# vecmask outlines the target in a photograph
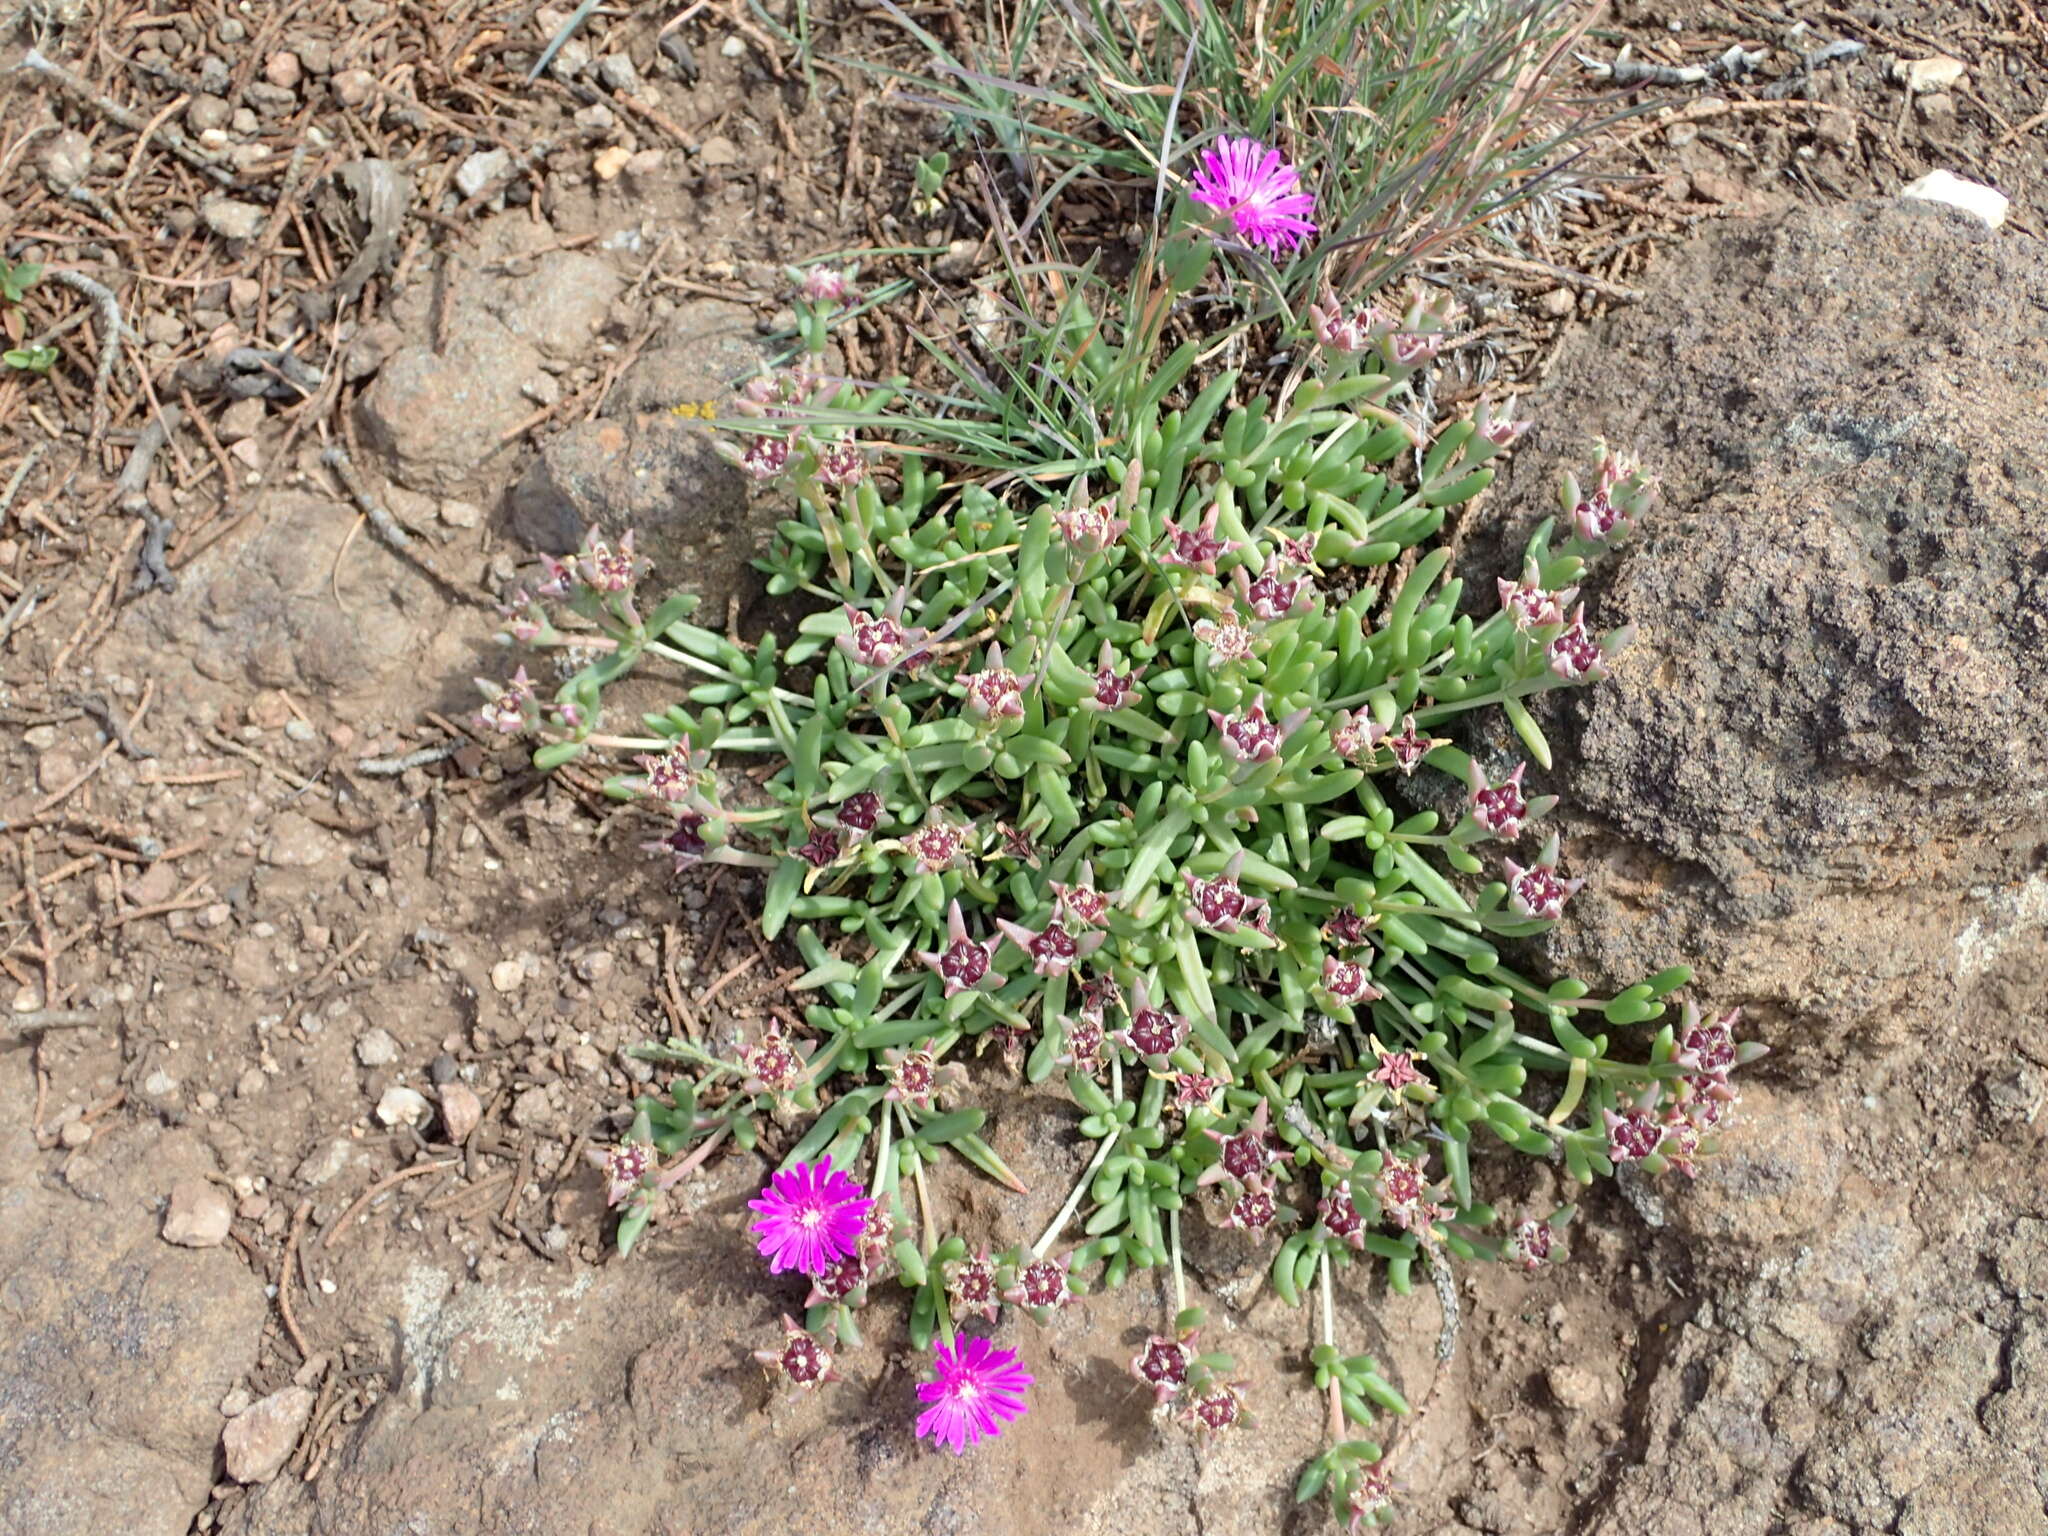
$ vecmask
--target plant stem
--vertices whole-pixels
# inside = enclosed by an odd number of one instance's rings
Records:
[[[1331,1273],[1328,1252],[1326,1247],[1319,1256],[1319,1285],[1321,1296],[1321,1344],[1334,1349],[1335,1345]],[[1333,1446],[1343,1439],[1344,1423],[1340,1381],[1333,1361],[1328,1389],[1328,1412],[1326,1435]]]
[[[1084,1170],[1057,1214],[1030,1248],[1030,1259],[1040,1259],[1076,1211],[1095,1175],[1122,1138],[1120,1129],[1103,1137],[1096,1153]]]
[[[938,1242],[932,1206],[925,1180],[922,1155],[913,1148],[911,1164],[920,1212],[923,1254],[929,1259]],[[903,1105],[899,1102],[895,1107],[906,1139],[913,1139],[914,1133]],[[943,1305],[940,1313],[944,1317]]]
[[[1176,1209],[1168,1212],[1171,1253],[1176,1313],[1184,1312],[1187,1307],[1180,1232],[1180,1211]]]
[[[873,1182],[870,1192],[870,1201],[880,1201],[885,1183],[891,1182],[888,1178],[894,1121],[894,1115],[885,1113],[881,1121]]]
[[[670,1188],[701,1166],[706,1159],[730,1130],[732,1122],[728,1119],[720,1124],[699,1146],[674,1167],[658,1176],[658,1188],[665,1190]]]

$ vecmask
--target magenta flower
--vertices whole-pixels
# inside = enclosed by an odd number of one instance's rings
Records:
[[[1210,649],[1209,662],[1212,667],[1226,665],[1247,659],[1252,654],[1257,638],[1255,632],[1232,619],[1221,621],[1201,620],[1192,627],[1196,637]]]
[[[606,1203],[608,1208],[615,1208],[637,1191],[647,1186],[647,1178],[654,1168],[656,1159],[654,1146],[644,1142],[626,1141],[608,1149],[586,1148],[587,1161],[604,1171],[606,1181]]]
[[[866,459],[858,445],[850,440],[828,444],[818,451],[818,478],[830,486],[850,486],[859,483],[866,475]]]
[[[878,614],[868,614],[848,604],[842,606],[849,625],[847,632],[837,637],[834,644],[853,661],[872,670],[900,665],[913,673],[927,654],[920,647],[929,634],[925,629],[903,626],[901,618],[908,591],[908,584],[899,587],[885,610]]]
[[[759,1250],[770,1262],[771,1275],[794,1269],[813,1276],[856,1250],[872,1200],[862,1195],[859,1184],[835,1169],[829,1156],[814,1163],[799,1163],[772,1176],[769,1185],[748,1205],[763,1217],[748,1229],[760,1236]]]
[[[919,1401],[932,1405],[919,1414],[915,1425],[918,1437],[929,1436],[956,1455],[986,1439],[996,1438],[1005,1426],[1025,1413],[1024,1390],[1035,1380],[1022,1369],[1017,1352],[999,1348],[979,1337],[961,1337],[956,1345],[934,1342],[934,1380],[917,1386]]]
[[[1113,502],[1105,501],[1092,505],[1061,509],[1053,513],[1053,520],[1063,539],[1074,554],[1084,556],[1099,553],[1117,543],[1128,528],[1128,520],[1112,515]]]
[[[783,1318],[784,1338],[779,1348],[754,1351],[754,1357],[767,1371],[772,1379],[778,1377],[799,1389],[814,1390],[824,1383],[838,1379],[832,1368],[832,1356],[818,1339],[803,1329],[785,1313]]]
[[[838,304],[846,302],[851,296],[853,291],[849,272],[822,266],[817,266],[805,270],[800,289],[801,295],[808,302]]]
[[[1547,652],[1550,670],[1565,681],[1576,681],[1603,676],[1605,672],[1605,656],[1597,639],[1588,629],[1584,621],[1584,605],[1580,604],[1574,612],[1570,625],[1548,643]]]
[[[1384,994],[1371,983],[1369,970],[1365,965],[1333,956],[1325,956],[1318,989],[1336,1004],[1348,1007],[1379,999]]]
[[[1108,897],[1095,889],[1092,864],[1083,863],[1080,868],[1081,878],[1078,884],[1063,884],[1057,881],[1049,882],[1059,908],[1068,919],[1083,927],[1099,927],[1105,923],[1108,907]]]
[[[1240,238],[1277,256],[1291,251],[1316,233],[1314,196],[1302,190],[1298,171],[1278,152],[1253,139],[1223,137],[1214,148],[1204,151],[1190,191],[1194,201],[1229,214]]]
[[[1315,584],[1307,574],[1284,576],[1278,557],[1270,557],[1256,578],[1242,565],[1231,574],[1240,600],[1259,618],[1271,621],[1288,617],[1306,604],[1306,593],[1312,593]]]
[[[1185,1384],[1196,1354],[1191,1334],[1181,1339],[1155,1334],[1148,1337],[1139,1354],[1132,1360],[1130,1369],[1134,1376],[1153,1390],[1156,1403],[1163,1403],[1179,1392]]]
[[[1102,710],[1116,710],[1128,706],[1137,694],[1137,680],[1144,669],[1135,667],[1128,673],[1118,673],[1115,669],[1115,657],[1110,642],[1105,639],[1099,652],[1092,703]]]
[[[1608,1156],[1616,1164],[1640,1161],[1656,1151],[1665,1137],[1665,1129],[1651,1109],[1633,1106],[1620,1115],[1609,1109],[1602,1112],[1608,1141]]]
[[[501,734],[511,735],[523,730],[527,723],[527,707],[533,698],[534,684],[522,664],[512,677],[501,689],[497,689],[478,715],[479,722],[488,730]],[[488,691],[492,687],[480,679],[478,683]]]

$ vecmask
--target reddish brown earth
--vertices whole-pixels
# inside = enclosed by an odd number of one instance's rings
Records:
[[[1191,1273],[1250,1385],[1256,1423],[1212,1448],[1156,1427],[1122,1366],[1172,1305],[1152,1281],[1004,1335],[1039,1377],[1032,1413],[997,1446],[957,1463],[910,1437],[912,1362],[888,1301],[829,1395],[778,1402],[748,1358],[802,1296],[762,1278],[739,1227],[761,1163],[722,1158],[629,1263],[608,1257],[601,1194],[577,1149],[611,1136],[645,1071],[623,1049],[682,1022],[756,1028],[795,970],[750,937],[751,890],[739,879],[670,882],[638,853],[635,816],[462,733],[477,675],[502,671],[488,601],[532,556],[594,522],[642,527],[662,573],[754,624],[747,565],[762,517],[674,403],[716,398],[775,330],[784,261],[842,247],[967,242],[941,274],[955,295],[979,258],[966,212],[927,230],[904,207],[920,124],[825,71],[813,101],[770,43],[707,12],[658,52],[659,15],[592,20],[554,80],[520,83],[541,25],[508,6],[70,7],[37,0],[20,24],[146,119],[188,93],[169,121],[280,149],[260,174],[302,206],[269,243],[231,244],[196,213],[210,190],[156,151],[122,184],[136,136],[17,74],[0,104],[0,229],[116,286],[158,399],[194,408],[150,481],[177,590],[137,589],[138,527],[111,487],[150,408],[130,363],[114,374],[114,430],[89,458],[75,432],[32,465],[0,531],[1,920],[13,1017],[76,1009],[92,1022],[0,1038],[0,1532],[487,1532],[1319,1530],[1286,1495],[1320,1428],[1302,1366],[1312,1323],[1264,1290],[1260,1257],[1191,1216]],[[1445,1536],[2032,1533],[2048,1530],[2048,1209],[2041,1194],[2048,933],[2048,547],[2048,268],[2040,254],[2042,21],[2021,4],[1798,6],[1800,41],[1766,7],[1618,6],[1637,57],[1705,63],[1736,42],[1772,45],[1765,74],[1838,37],[1868,44],[1795,93],[1843,110],[1702,106],[1752,88],[1647,87],[1618,198],[1524,247],[1542,267],[1446,272],[1506,338],[1470,352],[1537,380],[1538,431],[1462,537],[1476,577],[1595,428],[1632,443],[1666,483],[1663,510],[1595,598],[1645,630],[1610,682],[1554,721],[1580,904],[1539,962],[1619,978],[1683,957],[1773,1045],[1730,1148],[1695,1184],[1588,1193],[1567,1262],[1539,1275],[1461,1274],[1462,1342],[1422,1423],[1391,1433],[1409,1528]],[[1004,1242],[1043,1225],[1083,1155],[1063,1112],[983,1065],[994,1142],[1033,1195],[954,1184],[971,1228]],[[336,163],[368,154],[404,164],[416,201],[351,333],[320,302],[362,238],[345,201],[311,195]],[[1343,1331],[1420,1402],[1432,1387],[1437,1302],[1342,1288]],[[219,397],[219,338],[283,344],[301,327],[336,382],[318,408]],[[87,422],[92,370],[68,362],[42,392],[0,381],[0,487],[49,424]],[[1889,205],[1900,184],[1936,164],[2000,185],[2015,201],[2003,235]],[[437,575],[375,540],[318,454],[343,440]],[[533,174],[467,203],[453,179],[470,154],[549,143]],[[897,367],[917,312],[899,306],[849,338],[851,371]],[[1948,51],[1968,66],[1945,105],[1906,97],[1889,63]],[[891,28],[845,13],[830,48],[896,47]],[[1530,1204],[1563,1195],[1547,1168],[1491,1171]],[[393,775],[361,766],[451,739],[457,752]],[[459,1147],[444,1140],[461,1084],[483,1115]],[[64,149],[112,218],[63,196]],[[28,313],[51,324],[83,301],[46,292]],[[309,126],[335,148],[286,163]]]

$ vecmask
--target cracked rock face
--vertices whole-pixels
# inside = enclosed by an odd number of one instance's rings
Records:
[[[1684,958],[1718,1005],[1741,1003],[1774,1052],[1723,1162],[1637,1206],[1661,1222],[1687,1297],[1637,1357],[1626,1463],[1580,1517],[1593,1536],[1847,1535],[2048,1531],[2048,1351],[2041,1192],[2048,992],[2048,444],[2048,264],[2037,246],[1885,205],[1726,223],[1678,252],[1644,300],[1568,347],[1548,393],[1664,479],[1662,504],[1597,586],[1603,622],[1644,626],[1611,680],[1552,711],[1561,823],[1573,873],[1590,881],[1544,959],[1597,982],[1622,982]],[[1580,448],[1557,434],[1519,459],[1471,541],[1499,559],[1550,505],[1553,473]]]

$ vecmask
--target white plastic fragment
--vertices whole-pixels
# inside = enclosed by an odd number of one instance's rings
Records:
[[[1958,177],[1944,170],[1936,170],[1907,185],[1900,194],[1902,198],[1947,204],[1976,216],[1993,230],[2004,224],[2009,208],[2009,199],[1994,188]]]

